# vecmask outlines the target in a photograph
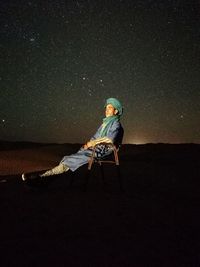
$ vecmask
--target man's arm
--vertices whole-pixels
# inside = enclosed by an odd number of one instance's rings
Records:
[[[106,137],[101,137],[103,138],[96,138],[98,139],[88,141],[84,146],[84,149],[89,149],[87,148],[93,147],[98,144],[103,142],[104,143],[112,143],[112,140],[110,138]]]
[[[121,126],[119,123],[116,123],[112,125],[107,134],[107,136],[94,139],[92,139],[84,145],[85,150],[86,149],[92,147],[97,144],[102,142],[107,143],[114,143],[117,137],[117,136],[119,133]]]
[[[107,138],[111,139],[111,140],[114,144],[117,140],[119,134],[121,130],[121,124],[118,122],[114,123],[112,124],[114,125],[112,125],[107,133]]]

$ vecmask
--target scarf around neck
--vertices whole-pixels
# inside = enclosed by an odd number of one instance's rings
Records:
[[[103,119],[102,127],[100,133],[100,137],[105,137],[107,134],[108,129],[112,122],[113,123],[114,121],[118,121],[120,120],[120,116],[116,115],[112,116],[106,117]]]

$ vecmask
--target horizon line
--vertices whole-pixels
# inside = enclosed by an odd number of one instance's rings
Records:
[[[31,141],[16,141],[4,140],[0,140],[0,143],[28,143],[32,144],[53,145],[63,145],[67,144],[74,145],[82,145],[82,143],[76,142],[47,142]],[[148,142],[144,143],[122,143],[122,145],[146,145],[166,144],[172,145],[185,144],[193,144],[200,145],[200,143],[190,142],[177,142],[173,143],[169,142]]]

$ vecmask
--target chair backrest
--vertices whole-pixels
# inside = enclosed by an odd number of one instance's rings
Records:
[[[107,155],[106,157],[98,158],[95,157],[95,152],[96,146],[97,148],[99,144],[98,144],[95,146],[94,146],[92,154],[90,159],[88,163],[88,170],[90,170],[92,166],[93,162],[96,162],[100,164],[101,165],[103,163],[111,163],[117,165],[119,165],[119,160],[118,153],[120,146],[116,147],[116,145],[112,143],[99,143],[102,145],[106,145],[106,146],[111,148],[113,150],[111,154]],[[113,156],[111,155],[114,155],[114,159],[108,159],[107,157]]]
[[[123,141],[124,131],[123,127],[121,126],[117,136],[116,137],[115,145],[116,147],[117,148],[121,146]]]
[[[112,163],[118,165],[119,165],[119,160],[118,153],[119,149],[122,144],[124,134],[124,130],[122,126],[121,126],[117,136],[116,135],[116,140],[114,144],[112,143],[100,143],[95,146],[94,146],[91,157],[88,163],[88,170],[90,170],[92,166],[93,162],[98,162],[99,164],[104,163]],[[95,155],[96,147],[98,147],[98,145],[103,145],[110,146],[112,148],[114,156],[114,160],[108,160],[104,158],[95,158]]]

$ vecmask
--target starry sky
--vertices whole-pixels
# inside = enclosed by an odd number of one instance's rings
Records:
[[[101,123],[104,116],[104,102],[109,97],[116,97],[122,102],[124,109],[124,114],[121,119],[125,131],[124,143],[200,143],[200,1],[172,0],[70,0],[28,1],[0,0],[0,33],[1,38],[0,45],[1,56],[0,73],[0,140],[19,141],[70,143],[84,143],[94,134]]]

